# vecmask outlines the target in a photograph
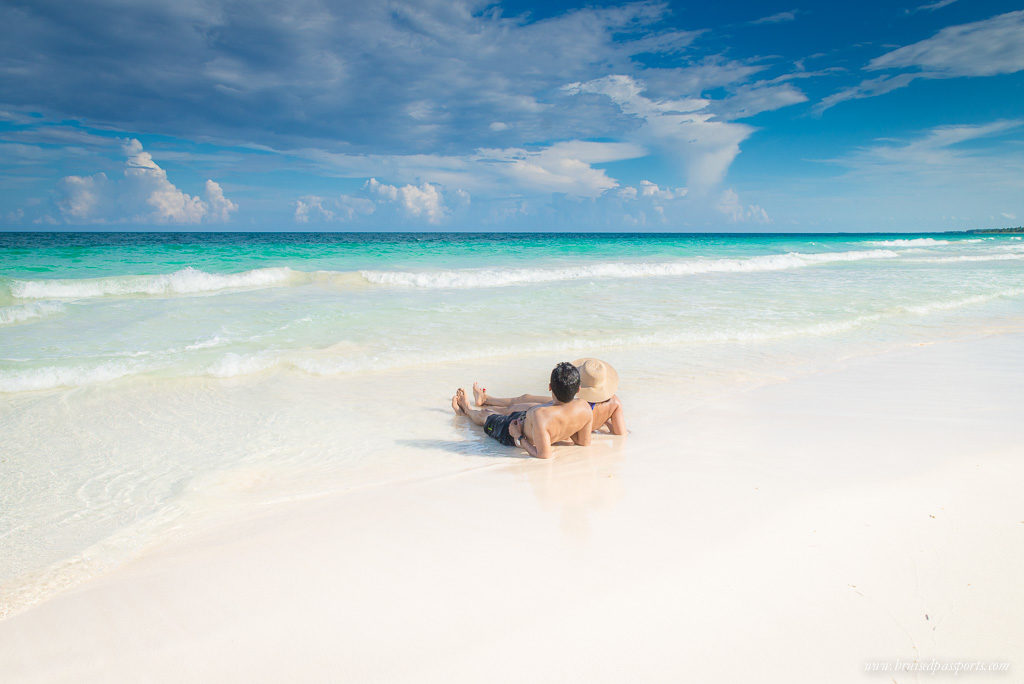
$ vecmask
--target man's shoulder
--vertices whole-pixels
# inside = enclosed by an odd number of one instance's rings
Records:
[[[576,398],[569,402],[547,406],[537,407],[535,410],[538,418],[549,419],[558,416],[572,416],[586,412],[590,412],[589,404],[581,399]]]
[[[558,407],[562,409],[559,414],[573,423],[581,426],[592,417],[592,411],[589,403],[581,399],[577,398]]]

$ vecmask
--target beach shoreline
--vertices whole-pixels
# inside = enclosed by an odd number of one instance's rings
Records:
[[[386,681],[497,680],[619,681],[626,676],[648,680],[871,681],[865,663],[913,659],[1015,661],[1024,638],[1016,581],[1024,567],[1019,536],[1024,532],[1015,484],[1021,482],[1019,409],[1024,403],[1024,365],[1016,355],[1024,336],[1015,332],[891,350],[847,360],[828,369],[711,398],[680,411],[655,389],[628,394],[628,438],[600,437],[590,451],[562,449],[552,462],[478,458],[458,443],[487,438],[434,411],[433,415],[459,438],[412,445],[427,459],[448,449],[446,465],[465,459],[465,468],[272,506],[250,508],[221,524],[165,540],[122,566],[0,622],[0,659],[13,682],[108,679],[266,681],[286,678]]]

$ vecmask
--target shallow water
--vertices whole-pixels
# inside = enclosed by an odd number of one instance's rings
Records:
[[[785,376],[807,366],[898,345],[992,331],[1024,321],[1024,243],[1015,236],[915,235],[818,235],[112,234],[8,234],[0,234],[0,471],[3,500],[0,510],[0,613],[25,605],[104,567],[196,512],[235,503],[239,491],[267,500],[429,471],[413,458],[436,440],[448,385],[483,374],[514,393],[543,390],[543,371],[554,361],[596,354],[613,361],[624,375],[623,396],[672,387],[675,407],[683,407],[738,383]],[[466,431],[464,443],[451,439],[447,455],[432,455],[456,469],[500,453]]]

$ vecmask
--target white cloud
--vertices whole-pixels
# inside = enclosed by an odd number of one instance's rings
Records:
[[[1024,69],[1024,9],[996,16],[986,20],[942,29],[933,37],[893,51],[872,60],[866,69],[873,70],[897,68],[920,68],[926,77],[984,76],[1011,73]]]
[[[401,187],[380,183],[374,178],[370,178],[367,182],[366,187],[370,193],[376,194],[389,201],[398,203],[409,216],[416,217],[424,217],[429,223],[436,224],[446,215],[443,196],[438,186],[424,182],[418,186],[410,184]]]
[[[935,127],[916,139],[909,141],[881,141],[877,144],[860,150],[849,157],[833,161],[862,170],[871,170],[880,167],[910,171],[916,176],[941,170],[954,170],[966,167],[975,155],[971,150],[962,148],[963,143],[998,135],[1024,125],[1024,120],[1003,120],[981,125],[952,125]],[[982,164],[994,165],[992,160],[986,157]]]
[[[207,198],[207,216],[208,220],[213,221],[226,222],[230,220],[230,216],[232,212],[237,211],[239,205],[225,197],[221,186],[215,181],[208,179],[205,184],[205,190]]]
[[[129,155],[125,171],[126,178],[133,180],[136,188],[144,194],[146,203],[153,207],[156,213],[155,219],[160,222],[185,223],[198,223],[203,219],[208,207],[198,196],[189,195],[181,191],[168,180],[166,172],[153,161],[151,155],[143,150],[140,141],[131,138],[125,145],[125,150]]]
[[[495,121],[489,124],[489,129],[496,132],[506,131],[509,127],[506,123],[499,121]]]
[[[573,83],[566,86],[567,92],[576,94],[591,93],[609,97],[624,113],[637,117],[643,121],[637,136],[652,147],[668,148],[674,158],[683,165],[687,178],[687,185],[698,190],[706,190],[720,183],[732,162],[740,151],[740,145],[754,130],[751,126],[717,120],[709,108],[711,100],[695,97],[672,100],[653,100],[643,95],[646,85],[627,75],[613,75],[583,83]]]
[[[956,2],[958,0],[937,0],[934,2],[928,3],[917,7],[914,11],[934,11],[943,8]]]
[[[299,223],[342,222],[351,221],[361,216],[366,216],[374,213],[376,205],[369,199],[342,194],[332,198],[310,195],[299,198],[295,203],[294,220]]]
[[[988,76],[1013,73],[1024,70],[1024,9],[976,22],[944,28],[930,38],[892,51],[873,59],[865,68],[870,71],[897,69],[906,69],[911,71],[866,80],[859,84],[823,99],[815,109],[819,113],[843,101],[877,96],[904,87],[919,78],[934,79]]]
[[[103,172],[86,177],[72,175],[62,179],[59,189],[62,193],[62,199],[58,201],[58,206],[62,214],[66,217],[73,220],[88,220],[95,214],[101,198],[107,192],[106,188],[109,182],[107,177]]]
[[[314,160],[329,172],[347,177],[385,177],[396,183],[419,184],[424,182],[500,197],[516,194],[539,194],[560,193],[575,197],[595,197],[618,184],[601,169],[592,168],[594,164],[600,164],[645,156],[648,150],[634,143],[596,142],[569,140],[533,149],[517,148],[479,149],[467,155],[356,155],[331,153],[313,149],[300,151],[302,156]]]
[[[633,158],[646,154],[646,150],[636,145],[628,143],[604,143],[580,141],[565,141],[536,150],[514,148],[479,151],[478,161],[489,167],[491,172],[512,182],[515,187],[546,193],[562,193],[576,197],[596,197],[619,185],[602,169],[595,168],[591,165]]]
[[[780,83],[760,82],[736,88],[733,95],[723,100],[713,103],[712,108],[719,118],[730,120],[747,118],[766,111],[772,111],[785,107],[807,101],[807,96],[801,91],[789,83]]]
[[[688,193],[688,189],[684,187],[672,189],[673,188],[661,188],[654,183],[648,180],[642,180],[640,183],[639,193],[641,197],[665,200],[670,200],[685,197]]]
[[[770,223],[771,219],[763,208],[757,205],[743,206],[736,192],[731,188],[725,190],[720,196],[717,207],[720,212],[725,215],[734,223],[744,222],[763,223]]]
[[[795,20],[798,10],[792,10],[788,11],[784,11],[749,22],[749,23],[754,25],[765,24],[773,24],[787,22]]]
[[[1001,212],[1001,214],[1000,215],[1007,219],[1012,220],[1016,220],[1016,215],[1008,212]]]
[[[155,163],[137,139],[129,139],[123,142],[123,150],[127,156],[122,179],[112,179],[102,172],[89,176],[70,175],[62,179],[58,187],[60,198],[57,203],[60,212],[66,221],[74,223],[115,223],[129,221],[192,224],[202,222],[226,222],[237,208],[236,204],[225,196],[219,184],[211,180],[205,182],[205,199],[182,192],[168,178],[165,170]]]

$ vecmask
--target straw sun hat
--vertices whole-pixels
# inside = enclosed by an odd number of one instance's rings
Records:
[[[594,358],[585,357],[576,360],[572,363],[579,369],[581,381],[578,397],[592,403],[599,403],[608,400],[616,392],[619,381],[618,374],[610,364]]]

